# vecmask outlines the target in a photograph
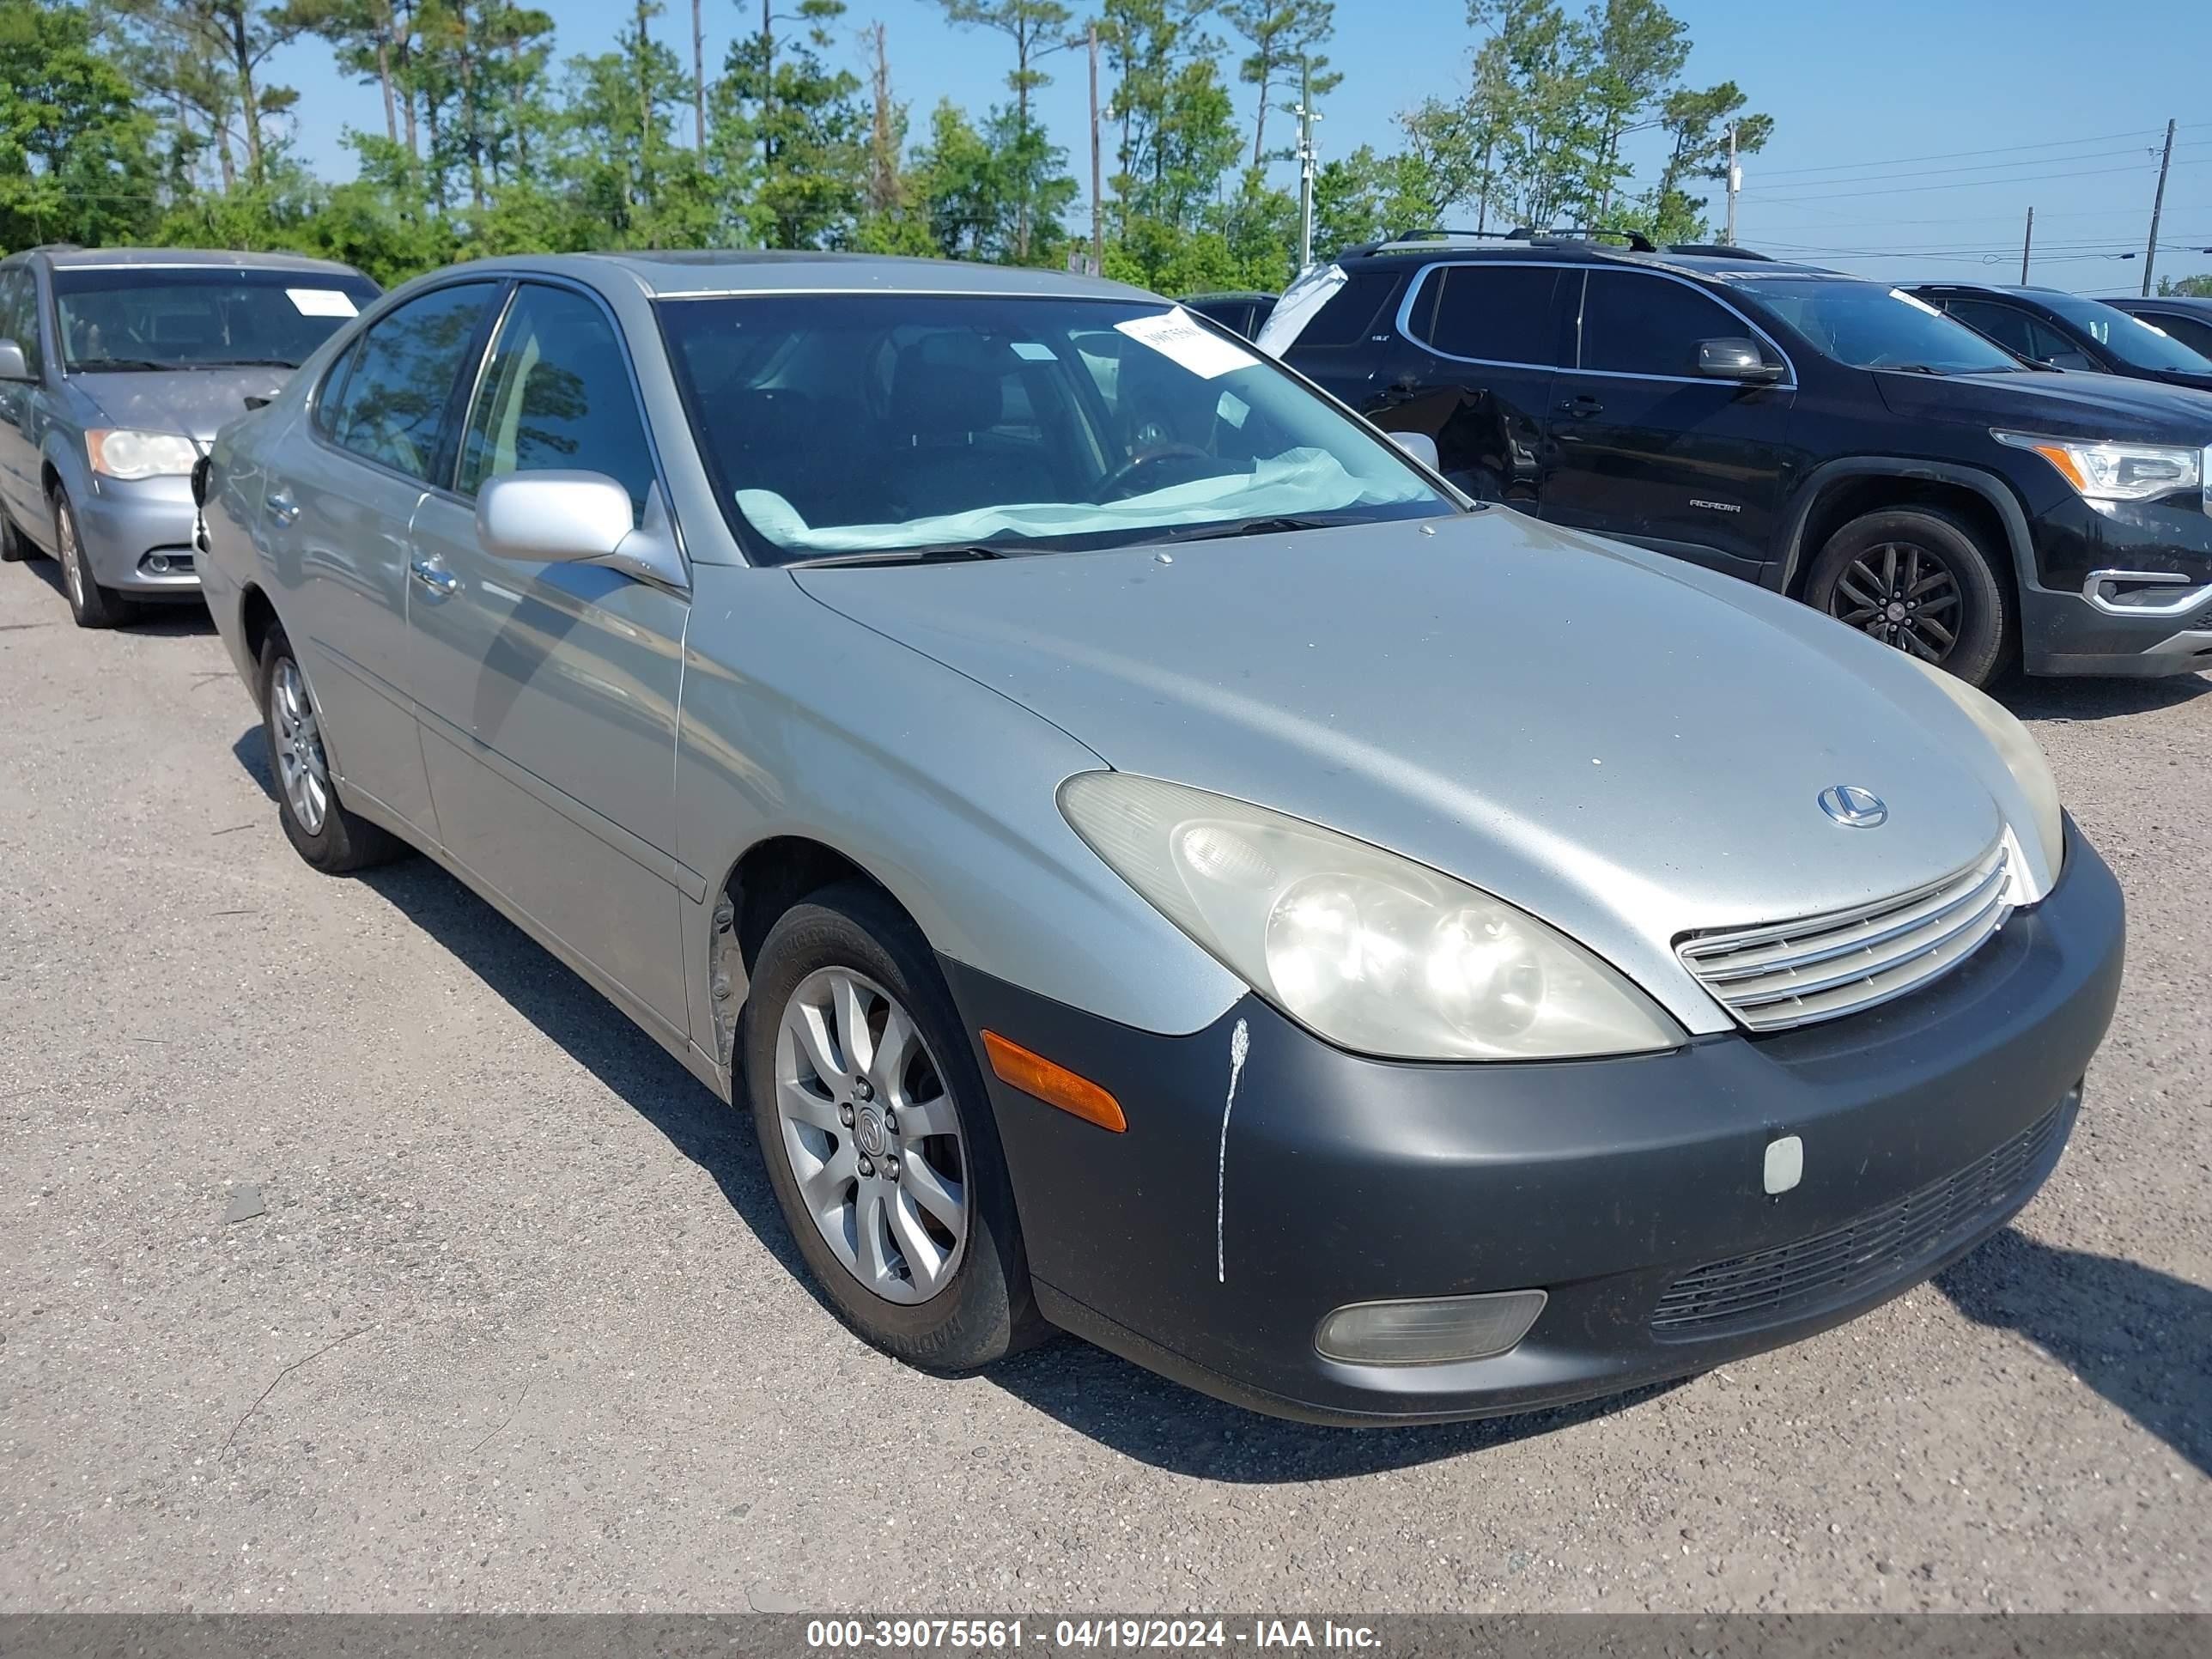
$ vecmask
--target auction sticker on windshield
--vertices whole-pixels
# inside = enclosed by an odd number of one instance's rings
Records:
[[[287,288],[285,292],[297,311],[306,316],[349,318],[357,314],[357,307],[351,296],[341,290],[308,288]]]
[[[1166,313],[1127,320],[1115,325],[1118,331],[1158,351],[1201,379],[1211,379],[1253,365],[1257,360],[1243,349],[1205,330],[1179,307]]]

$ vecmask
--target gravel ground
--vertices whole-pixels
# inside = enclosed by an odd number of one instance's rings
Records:
[[[112,636],[73,629],[47,564],[0,568],[0,1609],[880,1609],[884,1610],[2202,1609],[2212,1573],[2212,683],[2019,689],[2079,817],[2127,886],[2133,917],[2127,988],[2073,1149],[2016,1225],[1934,1284],[1820,1339],[1628,1401],[1458,1428],[1345,1433],[1277,1424],[1203,1399],[1070,1340],[960,1382],[906,1371],[848,1336],[803,1285],[745,1125],[547,955],[426,860],[334,881],[304,866],[276,828],[252,709],[204,618],[182,614]]]

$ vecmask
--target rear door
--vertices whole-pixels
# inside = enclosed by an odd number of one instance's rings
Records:
[[[407,594],[413,688],[422,716],[422,750],[445,846],[471,872],[680,1032],[689,1030],[681,955],[673,786],[677,707],[689,602],[686,592],[594,563],[520,562],[484,553],[476,536],[475,499],[483,484],[508,473],[581,469],[606,474],[629,489],[637,520],[665,514],[665,500],[620,332],[598,300],[578,289],[527,280],[516,286],[476,385],[451,488],[428,491],[414,515],[415,572]]]
[[[1441,471],[1458,487],[1480,500],[1504,501],[1534,511],[1541,504],[1543,431],[1563,338],[1559,294],[1580,274],[1571,268],[1522,262],[1486,261],[1432,265],[1423,271],[1395,317],[1396,341],[1364,412],[1384,430],[1423,432],[1437,441]]]
[[[1795,392],[1784,353],[1748,320],[1692,283],[1655,271],[1607,267],[1576,272],[1575,289],[1565,295],[1574,365],[1557,382],[1542,495],[1544,517],[1563,524],[1613,535],[1733,574],[1755,580],[1767,558],[1785,485],[1796,471],[1786,435]],[[1703,378],[1697,372],[1699,343],[1714,339],[1750,340],[1769,360],[1785,365],[1783,381],[1764,386]]]
[[[434,289],[381,317],[323,381],[303,441],[289,443],[262,502],[262,531],[277,575],[276,609],[307,666],[336,763],[349,788],[370,794],[404,820],[436,835],[410,695],[405,608],[412,520],[458,430],[457,389],[500,283],[476,281]]]

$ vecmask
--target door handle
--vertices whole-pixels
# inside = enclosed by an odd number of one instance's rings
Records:
[[[441,599],[451,597],[459,587],[459,579],[433,559],[418,559],[411,562],[410,569],[413,578],[434,597]]]
[[[280,487],[264,498],[264,513],[281,525],[289,525],[298,515],[300,508],[296,501],[288,489]]]
[[[1601,414],[1603,409],[1603,404],[1596,398],[1583,393],[1570,400],[1563,400],[1556,405],[1556,412],[1579,419],[1588,418]]]

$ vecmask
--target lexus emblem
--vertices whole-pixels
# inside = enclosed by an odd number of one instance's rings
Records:
[[[1886,803],[1871,791],[1855,785],[1844,784],[1832,786],[1821,792],[1817,800],[1822,811],[1835,822],[1846,827],[1875,828],[1884,823],[1888,816]]]

